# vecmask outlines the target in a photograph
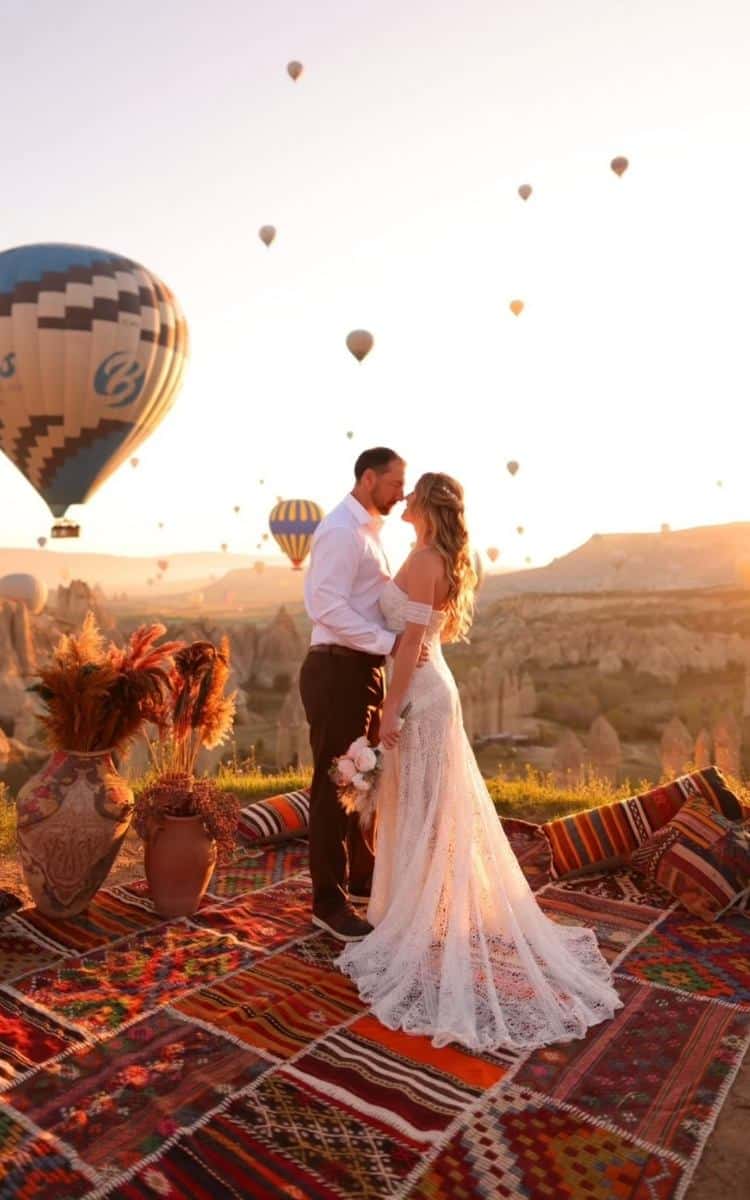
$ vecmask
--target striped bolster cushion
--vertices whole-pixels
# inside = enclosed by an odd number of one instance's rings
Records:
[[[626,861],[634,850],[647,842],[656,831],[666,825],[688,799],[698,797],[730,820],[740,820],[743,814],[740,802],[716,767],[710,767],[678,778],[642,794],[556,819],[541,825],[552,847],[552,878],[559,878],[621,864]]]
[[[305,836],[309,828],[309,809],[310,795],[309,790],[303,789],[271,797],[252,803],[241,810],[238,832],[238,838],[246,844],[278,842],[297,837]]]
[[[729,821],[702,798],[694,798],[687,801],[673,819],[644,845],[635,850],[630,861],[630,867],[661,885],[689,911],[708,922],[713,922],[735,903],[743,904],[750,893],[750,824]]]

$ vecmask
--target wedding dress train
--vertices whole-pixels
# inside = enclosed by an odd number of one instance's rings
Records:
[[[374,878],[368,916],[374,932],[347,947],[335,963],[357,983],[358,990],[384,1026],[430,1036],[437,1047],[455,1040],[477,1052],[502,1047],[522,1049],[583,1037],[588,1027],[610,1018],[621,1003],[592,929],[560,925],[546,916],[537,903],[502,828],[465,733],[456,685],[439,642],[443,615],[433,609],[426,632],[432,657],[414,675],[407,698],[412,704],[396,749],[387,753],[377,788],[378,827]],[[388,627],[399,632],[405,627],[407,596],[392,580],[385,586],[380,603]]]

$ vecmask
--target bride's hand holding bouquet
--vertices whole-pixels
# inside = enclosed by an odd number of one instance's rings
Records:
[[[376,747],[371,746],[366,737],[362,735],[352,743],[345,754],[333,759],[328,773],[337,787],[339,800],[346,813],[358,813],[361,826],[366,829],[371,823],[375,814],[374,785],[383,766],[384,751],[396,744],[401,727],[411,707],[409,702],[396,719],[396,726],[387,745],[383,737]]]

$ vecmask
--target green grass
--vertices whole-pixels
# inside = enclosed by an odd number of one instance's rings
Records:
[[[16,837],[16,819],[15,808],[8,790],[4,782],[0,781],[0,857],[8,855],[15,851]]]
[[[615,787],[605,780],[592,775],[579,785],[559,786],[552,777],[529,766],[524,777],[512,779],[496,776],[485,781],[498,814],[541,823],[557,817],[603,804],[648,790],[655,785],[650,780],[626,781]],[[223,790],[234,793],[242,806],[267,797],[310,786],[311,770],[290,771],[266,776],[256,769],[244,770],[222,766],[215,779]],[[0,781],[0,857],[15,853],[15,808],[7,786]],[[728,783],[744,803],[750,806],[750,786],[736,779],[729,778]],[[146,780],[140,780],[133,785],[136,793]]]

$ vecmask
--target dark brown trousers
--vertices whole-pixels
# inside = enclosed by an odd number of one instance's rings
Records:
[[[311,651],[306,657],[300,672],[300,692],[309,725],[314,766],[310,804],[309,845],[314,913],[322,917],[329,916],[347,903],[347,893],[358,895],[370,894],[374,861],[372,851],[363,837],[357,814],[346,815],[339,802],[336,788],[328,774],[333,758],[344,753],[352,742],[364,734],[373,745],[377,742],[384,691],[383,659],[365,653],[349,656]]]

